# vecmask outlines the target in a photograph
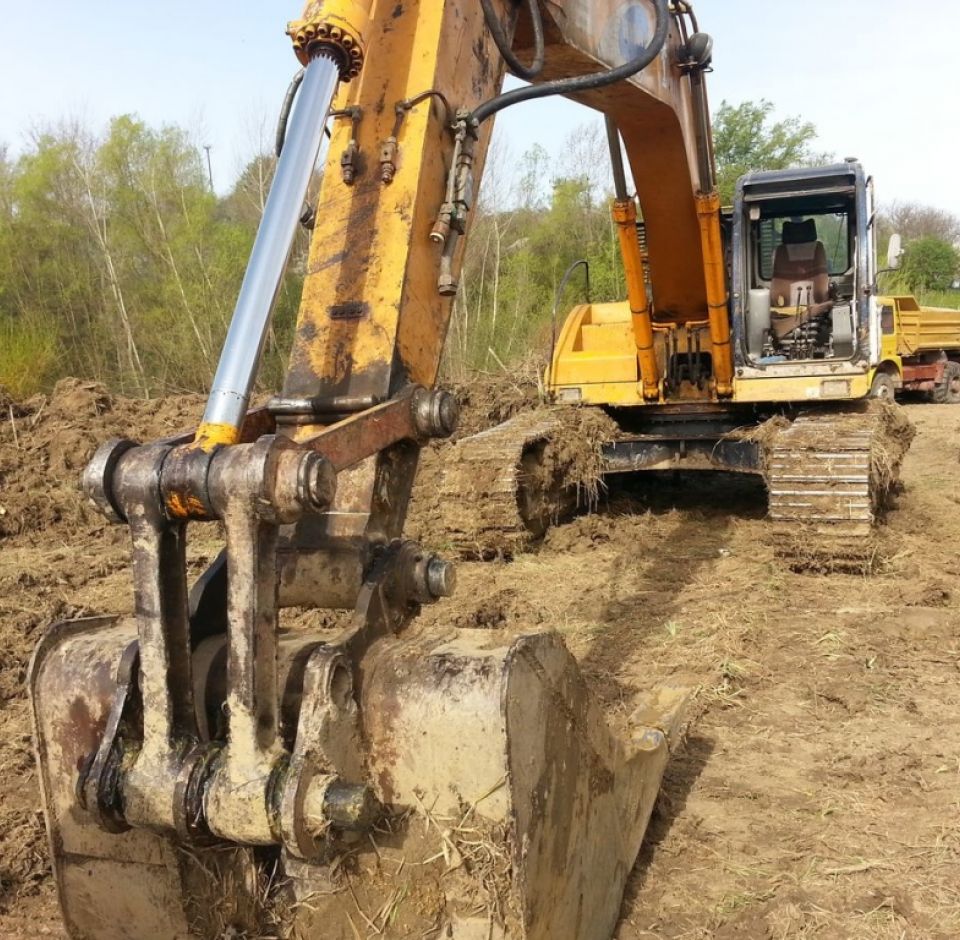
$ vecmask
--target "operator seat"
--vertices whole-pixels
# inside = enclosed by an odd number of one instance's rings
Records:
[[[782,231],[782,244],[777,247],[774,256],[771,295],[773,309],[772,326],[778,337],[782,338],[802,323],[817,317],[833,308],[833,301],[830,296],[829,270],[824,245],[818,240],[815,220],[810,219],[800,222],[784,221]]]

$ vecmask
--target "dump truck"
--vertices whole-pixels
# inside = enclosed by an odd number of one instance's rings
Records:
[[[871,397],[891,401],[899,391],[927,393],[933,402],[955,404],[960,403],[960,310],[956,309],[922,306],[911,295],[890,295],[876,298],[880,309],[882,334],[881,360],[874,370],[871,382]]]
[[[129,530],[134,597],[130,616],[88,617],[51,626],[29,668],[37,754],[53,868],[67,932],[78,939],[290,936],[353,940],[358,935],[604,940],[612,935],[690,690],[680,681],[651,688],[634,713],[611,724],[556,630],[426,629],[417,614],[455,590],[455,565],[403,535],[420,449],[455,428],[458,402],[435,384],[494,116],[506,107],[560,93],[606,114],[617,190],[613,210],[630,295],[624,304],[576,309],[558,342],[549,385],[561,408],[592,409],[620,429],[606,442],[624,470],[698,455],[708,462],[772,471],[781,521],[792,529],[810,525],[853,543],[869,528],[890,476],[875,473],[874,451],[886,440],[885,413],[863,405],[880,351],[872,186],[859,164],[748,177],[740,183],[729,246],[724,245],[705,84],[713,48],[688,2],[663,0],[312,0],[287,30],[301,68],[284,102],[276,171],[203,415],[195,431],[159,441],[110,440],[100,446],[83,474],[83,491],[103,517]],[[466,512],[483,503],[508,526],[525,526],[557,422],[549,412],[468,440],[462,455],[477,481],[447,494]],[[250,406],[271,312],[297,226],[306,217],[313,229],[302,298],[284,383],[261,409]],[[188,581],[187,539],[196,526],[220,526],[224,550],[195,583]],[[304,204],[326,127],[332,133],[318,200],[306,214]],[[636,225],[640,206],[646,225],[646,261],[640,254]],[[507,68],[530,84],[501,92]],[[622,139],[638,193],[627,189]],[[379,846],[389,846],[403,864],[385,865]]]

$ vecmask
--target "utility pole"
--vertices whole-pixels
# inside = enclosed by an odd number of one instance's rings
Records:
[[[204,149],[206,152],[208,171],[208,179],[211,192],[214,191],[212,171],[212,165],[210,151],[211,153],[212,145],[204,145]]]

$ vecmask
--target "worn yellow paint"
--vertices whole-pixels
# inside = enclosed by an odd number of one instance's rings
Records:
[[[869,392],[872,376],[864,372],[855,374],[813,375],[793,377],[746,378],[738,377],[734,379],[734,401],[741,402],[809,402],[850,400],[866,397]],[[834,383],[849,382],[849,392],[844,395],[825,393],[824,383]]]
[[[499,90],[503,67],[484,24],[480,5],[420,0],[405,0],[404,4],[377,3],[368,30],[368,55],[360,77],[351,83],[339,104],[359,106],[363,113],[356,133],[363,166],[353,186],[346,186],[340,178],[340,156],[350,137],[349,122],[336,122],[323,177],[322,198],[315,227],[285,392],[298,395],[333,394],[387,396],[398,365],[411,381],[430,386],[436,380],[452,302],[437,292],[439,248],[428,238],[444,196],[453,142],[443,107],[430,97],[406,113],[399,130],[395,175],[391,183],[381,183],[378,163],[381,144],[394,133],[396,103],[433,88],[441,89],[453,107],[473,107]],[[475,174],[479,176],[493,121],[484,123],[476,149]],[[461,250],[453,269],[458,272]]]
[[[219,446],[237,444],[241,436],[241,429],[229,424],[223,424],[204,422],[198,428],[194,438],[194,446],[207,453]]]

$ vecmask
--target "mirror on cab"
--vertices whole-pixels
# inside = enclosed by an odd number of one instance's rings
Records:
[[[901,259],[903,253],[902,246],[902,240],[900,234],[893,234],[890,239],[888,247],[887,258],[887,267],[894,270],[899,268]]]

